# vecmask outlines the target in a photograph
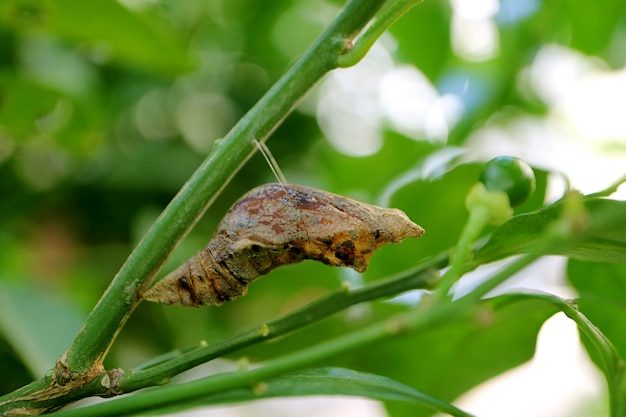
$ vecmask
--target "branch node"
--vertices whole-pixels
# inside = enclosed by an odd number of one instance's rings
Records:
[[[353,48],[354,44],[352,40],[353,39],[345,38],[343,41],[343,49],[342,53],[344,54],[350,52]]]
[[[123,392],[120,388],[120,381],[122,377],[125,373],[121,368],[115,368],[110,370],[103,374],[100,380],[100,385],[106,389],[106,393],[102,395],[103,397],[119,395]]]

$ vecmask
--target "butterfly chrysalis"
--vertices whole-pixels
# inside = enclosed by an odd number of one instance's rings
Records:
[[[401,210],[378,207],[324,191],[299,185],[271,183],[263,185],[252,190],[239,199],[230,209],[221,222],[208,246],[145,292],[142,298],[155,302],[188,306],[219,305],[245,294],[250,283],[271,270],[282,265],[295,263],[308,259],[316,260],[332,266],[348,266],[359,272],[365,271],[370,257],[375,250],[389,243],[397,243],[409,237],[420,237],[425,231],[413,222]]]

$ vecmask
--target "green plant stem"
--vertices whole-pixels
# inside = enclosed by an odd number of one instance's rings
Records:
[[[463,298],[477,301],[515,274],[546,254],[553,253],[554,248],[561,247],[564,245],[571,244],[578,239],[581,239],[585,231],[578,230],[577,225],[579,221],[578,215],[582,215],[582,212],[577,215],[571,216],[566,215],[552,223],[548,226],[542,236],[535,245],[531,247],[527,253],[509,264],[485,282],[478,286]]]
[[[424,0],[400,0],[391,2],[388,6],[383,9],[376,19],[358,38],[356,42],[350,50],[340,56],[339,61],[339,66],[344,68],[352,66],[359,62],[367,53],[384,32],[403,15],[415,6]]]
[[[388,332],[383,324],[375,327],[371,326],[357,334],[353,334],[326,342],[311,348],[294,353],[273,361],[262,367],[247,371],[239,371],[221,374],[183,384],[163,387],[158,390],[143,392],[127,398],[122,398],[93,406],[78,409],[62,411],[56,414],[60,417],[67,417],[90,416],[95,417],[131,415],[155,409],[165,405],[172,405],[229,389],[250,386],[265,379],[280,375],[286,372],[301,368],[332,355],[380,338],[382,333],[387,336]]]
[[[135,395],[83,408],[61,411],[54,415],[61,417],[71,417],[90,416],[95,417],[132,415],[156,409],[165,405],[173,405],[234,388],[249,387],[264,380],[305,367],[325,359],[377,341],[448,321],[458,318],[452,311],[462,306],[458,303],[441,303],[425,309],[420,308],[371,325],[359,330],[279,358],[269,362],[263,367],[251,370],[230,372],[216,375],[183,384],[163,387],[157,390],[142,392]]]
[[[437,292],[441,298],[449,297],[449,292],[456,281],[466,272],[467,262],[471,254],[474,243],[490,219],[490,212],[484,207],[478,206],[470,210],[469,217],[465,225],[458,242],[451,260],[451,266],[444,274]]]
[[[306,326],[338,312],[350,306],[363,302],[393,296],[409,290],[418,289],[431,289],[437,280],[435,269],[443,267],[447,260],[447,256],[439,256],[422,265],[418,268],[381,281],[364,286],[355,290],[342,289],[328,295],[288,315],[234,337],[206,346],[191,349],[186,352],[154,366],[128,373],[121,378],[118,390],[122,392],[127,392],[164,382],[170,377],[212,359],[260,342],[269,340]]]
[[[468,294],[461,298],[466,299],[471,299],[476,301],[487,295],[491,291],[534,262],[541,257],[545,255],[545,253],[538,250],[522,256],[506,266],[499,272],[473,290]]]
[[[84,375],[100,365],[115,337],[139,301],[137,294],[156,274],[169,254],[210,205],[219,193],[255,150],[254,140],[264,141],[290,112],[306,93],[324,74],[338,66],[338,58],[345,48],[345,40],[362,29],[373,16],[382,4],[383,0],[352,0],[315,43],[235,126],[206,159],[174,198],[137,246],[114,279],[66,353],[63,364],[72,374]]]

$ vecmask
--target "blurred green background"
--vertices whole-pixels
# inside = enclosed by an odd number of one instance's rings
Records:
[[[0,393],[8,392],[41,375],[68,345],[88,313],[141,236],[214,145],[321,32],[343,6],[341,1],[165,0],[0,0],[0,369]],[[340,281],[376,280],[403,270],[453,245],[465,220],[464,193],[477,177],[481,161],[504,152],[522,157],[538,168],[539,193],[518,211],[536,209],[559,188],[545,172],[565,172],[581,189],[596,190],[616,179],[625,166],[624,123],[613,123],[626,108],[626,3],[622,0],[531,0],[425,1],[397,22],[357,67],[331,73],[271,137],[267,144],[290,182],[305,184],[377,204],[399,207],[428,231],[424,238],[383,249],[373,257],[370,270],[363,276],[309,262],[282,268],[253,284],[249,296],[219,308],[189,309],[142,304],[123,330],[108,359],[108,366],[130,367],[165,351],[223,337],[276,317],[336,288]],[[275,180],[264,159],[255,154],[163,267],[166,273],[206,245],[217,223],[232,202],[253,186]],[[379,305],[375,310],[355,309],[318,328],[301,341],[269,349],[273,354],[351,327],[399,306]],[[402,367],[402,357],[387,360],[389,368]],[[270,354],[262,350],[247,352],[253,360]]]

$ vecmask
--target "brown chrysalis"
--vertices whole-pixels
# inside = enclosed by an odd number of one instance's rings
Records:
[[[219,305],[245,294],[250,283],[271,270],[282,265],[295,263],[308,259],[316,260],[332,266],[348,266],[359,272],[365,271],[372,253],[385,244],[399,242],[408,237],[420,237],[425,231],[413,222],[401,210],[377,207],[324,191],[299,185],[273,183],[260,186],[247,193],[232,206],[221,222],[208,246],[145,292],[142,297],[147,300],[167,304],[178,304],[186,306]]]

